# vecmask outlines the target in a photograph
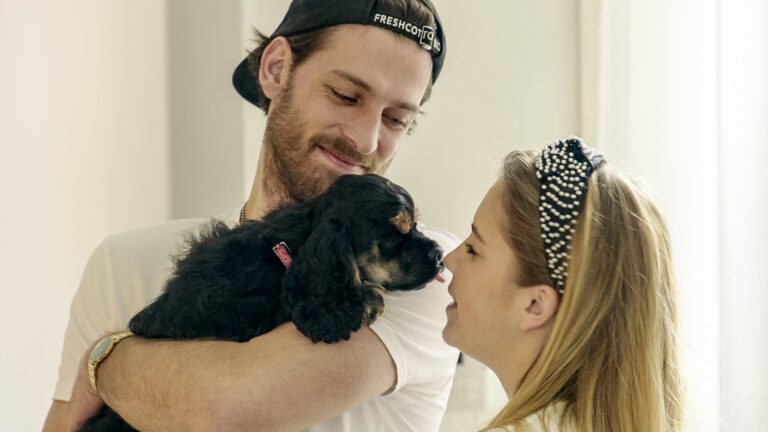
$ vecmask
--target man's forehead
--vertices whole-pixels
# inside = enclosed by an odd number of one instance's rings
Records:
[[[377,96],[377,92],[375,88],[364,79],[355,75],[356,74],[340,69],[333,69],[328,73],[337,78],[346,81],[358,87],[372,96]],[[417,105],[404,101],[398,101],[394,103],[398,108],[415,113],[419,113],[419,108]]]
[[[432,62],[428,53],[411,40],[387,30],[368,25],[347,24],[336,26],[323,47],[313,54],[320,60],[323,74],[328,78],[343,79],[372,94],[384,91],[394,91],[399,94],[399,102],[403,103],[402,109],[418,109],[422,97],[431,79]]]

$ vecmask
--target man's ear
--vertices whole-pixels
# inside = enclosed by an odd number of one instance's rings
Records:
[[[520,322],[520,331],[526,331],[535,330],[551,324],[559,308],[560,299],[556,290],[550,286],[542,284],[523,288],[519,288],[525,300],[525,305]]]
[[[284,37],[277,37],[265,48],[262,54],[259,70],[259,82],[266,97],[273,101],[279,95],[281,90],[287,82],[292,60],[292,52],[288,40]]]

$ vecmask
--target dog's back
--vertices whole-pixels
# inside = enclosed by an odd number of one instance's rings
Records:
[[[271,330],[278,325],[291,319],[282,313],[280,306],[280,293],[281,279],[286,270],[274,256],[270,242],[269,228],[263,222],[253,221],[232,229],[221,222],[214,222],[199,237],[191,239],[188,253],[177,261],[173,277],[168,282],[162,295],[131,319],[129,327],[134,334],[149,338],[193,339],[210,338],[243,342]]]

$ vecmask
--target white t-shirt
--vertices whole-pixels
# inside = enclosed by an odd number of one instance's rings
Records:
[[[394,391],[385,396],[380,396],[337,417],[309,428],[310,432],[409,431],[423,432],[438,430],[449,396],[458,355],[458,351],[442,342],[442,332],[446,319],[444,309],[451,299],[444,284],[434,281],[422,290],[407,292],[386,292],[384,313],[370,326],[387,347],[397,368],[397,383]],[[173,221],[156,227],[136,230],[107,237],[92,254],[72,303],[54,399],[69,401],[80,358],[95,341],[106,333],[126,329],[131,317],[159,295],[172,270],[172,257],[178,253],[189,233],[196,233],[209,221],[203,218]],[[440,244],[447,254],[460,242],[456,237],[444,231],[420,226],[421,231]],[[239,210],[234,210],[217,217],[232,227],[238,222]]]

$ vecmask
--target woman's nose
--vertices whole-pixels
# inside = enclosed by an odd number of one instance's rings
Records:
[[[452,251],[444,258],[443,262],[446,268],[447,268],[452,271],[453,271],[454,267],[455,259],[457,252],[461,246],[460,244],[459,246]]]

